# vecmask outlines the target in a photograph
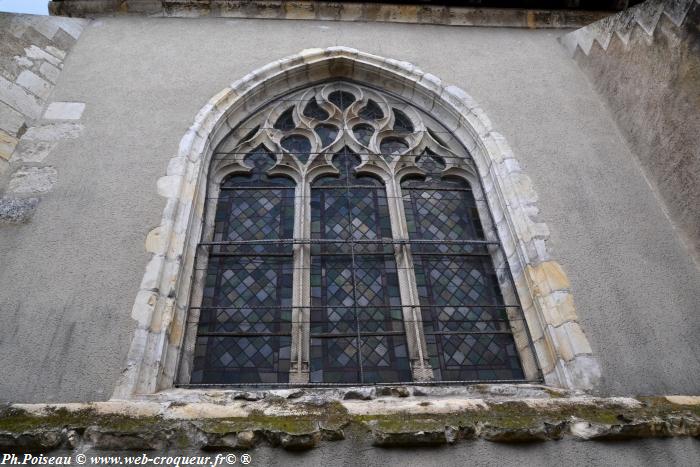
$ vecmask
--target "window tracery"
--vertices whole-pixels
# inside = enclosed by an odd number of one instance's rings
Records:
[[[450,146],[451,134],[428,115],[387,94],[348,82],[334,82],[293,92],[259,112],[230,134],[214,153],[222,170],[233,173],[219,187],[212,245],[202,242],[207,272],[202,295],[191,383],[380,383],[410,381],[524,380],[508,319],[507,307],[517,307],[504,302],[491,256],[498,240],[487,240],[470,185],[477,177],[471,160],[462,148]],[[238,252],[237,266],[247,272],[236,277],[228,263],[216,255]],[[273,253],[275,259],[259,261],[254,268],[241,263]],[[284,188],[270,187],[268,183],[287,183]],[[245,210],[256,202],[265,208]],[[245,191],[243,187],[257,185],[261,189]]]

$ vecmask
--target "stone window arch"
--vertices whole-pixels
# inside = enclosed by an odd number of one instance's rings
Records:
[[[168,199],[162,224],[148,235],[147,248],[153,255],[131,314],[138,322],[126,369],[113,395],[120,398],[166,390],[178,380],[185,383],[191,371],[186,358],[195,354],[195,339],[188,338],[199,324],[188,310],[197,293],[197,250],[207,242],[211,204],[207,202],[214,182],[248,166],[244,157],[261,144],[277,156],[276,164],[267,171],[269,176],[285,176],[295,181],[295,215],[292,244],[294,261],[289,382],[302,384],[312,379],[311,351],[314,340],[323,339],[312,328],[311,274],[313,254],[311,198],[314,180],[340,173],[332,158],[356,154],[361,160],[352,170],[383,181],[391,225],[391,249],[396,267],[407,348],[413,382],[445,377],[464,355],[453,352],[451,364],[430,355],[431,350],[424,322],[437,317],[423,314],[412,248],[423,239],[421,251],[428,249],[431,239],[411,238],[405,210],[411,194],[432,177],[426,165],[444,165],[433,183],[468,187],[473,198],[470,216],[480,218],[483,240],[472,238],[451,244],[484,251],[492,263],[491,270],[471,268],[472,280],[499,284],[501,294],[490,294],[498,308],[513,304],[492,321],[510,322],[508,330],[493,323],[479,330],[488,334],[504,333],[513,336],[504,366],[475,377],[492,381],[518,379],[503,376],[520,370],[523,381],[543,378],[545,383],[568,388],[592,388],[599,375],[597,363],[577,322],[567,278],[546,250],[547,226],[534,221],[536,195],[505,142],[467,94],[404,62],[398,62],[340,47],[309,50],[261,68],[225,89],[204,107],[181,142],[178,156],[171,161],[167,175],[158,181],[159,193]],[[465,329],[443,329],[434,340]],[[460,313],[455,304],[447,303],[455,317]]]

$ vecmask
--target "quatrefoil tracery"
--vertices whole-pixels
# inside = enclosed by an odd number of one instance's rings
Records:
[[[270,174],[286,175],[299,182],[304,179],[308,182],[323,174],[334,174],[338,172],[332,161],[333,156],[346,148],[360,156],[362,162],[355,170],[376,175],[385,180],[399,180],[408,175],[426,176],[426,160],[435,159],[429,166],[442,168],[442,173],[469,177],[476,174],[470,158],[460,155],[464,150],[449,146],[450,136],[438,122],[409,105],[370,88],[346,82],[335,82],[298,91],[274,102],[273,107],[251,117],[222,144],[219,151],[228,155],[226,165],[229,170],[247,172],[252,168],[244,160],[249,153],[262,146],[276,156],[276,164],[269,170]]]

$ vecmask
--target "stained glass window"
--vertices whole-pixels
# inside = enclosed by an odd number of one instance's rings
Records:
[[[381,240],[391,240],[391,235],[386,194],[382,183],[373,177],[358,175],[355,170],[362,160],[345,147],[333,158],[333,162],[340,172],[339,176],[324,177],[317,180],[311,187],[311,236],[320,241],[312,246],[311,275],[311,337],[310,382],[367,383],[409,381],[411,377],[402,314],[401,301],[393,248]]]
[[[228,176],[222,183],[217,204],[213,241],[210,247],[196,342],[192,378],[192,383],[279,383],[288,381],[291,338],[292,258],[292,244],[267,244],[254,242],[272,238],[283,239],[292,237],[294,209],[294,183],[288,179],[280,177],[270,177],[265,173],[274,163],[273,155],[263,148],[259,148],[246,157],[245,162],[253,167],[251,173]]]
[[[435,380],[439,381],[516,380],[524,378],[490,254],[486,244],[466,243],[471,240],[485,240],[473,194],[468,182],[441,177],[441,173],[445,166],[442,159],[426,151],[416,163],[427,173],[426,179],[404,181],[402,185],[407,225],[411,239],[432,241],[412,244],[412,249],[416,280],[422,313],[424,332]]]
[[[492,256],[500,247],[496,234],[482,225],[469,178],[477,173],[466,150],[453,144],[452,134],[426,113],[385,93],[352,83],[339,81],[296,90],[246,119],[216,150],[211,173],[226,173],[208,210],[207,232],[200,246],[205,259],[198,280],[201,303],[192,303],[193,347],[186,379],[192,384],[351,384],[420,381],[466,381],[525,380],[509,320],[519,305],[506,302],[501,293],[503,275],[497,276]]]

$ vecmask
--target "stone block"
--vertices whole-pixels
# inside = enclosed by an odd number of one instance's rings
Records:
[[[43,193],[50,191],[57,180],[57,171],[52,167],[30,167],[24,166],[15,172],[10,179],[9,190],[12,193],[21,195]]]
[[[550,338],[559,356],[566,362],[573,360],[575,356],[574,350],[571,345],[569,337],[564,326],[557,327],[547,326],[547,330]]]
[[[588,341],[579,324],[575,322],[569,322],[562,325],[560,328],[564,330],[570,342],[573,351],[575,355],[588,355],[592,354],[592,350]]]
[[[82,125],[74,123],[56,123],[29,128],[21,140],[42,141],[56,141],[68,138],[77,138],[82,130],[83,129]]]
[[[0,130],[4,130],[8,134],[12,136],[17,136],[20,130],[25,123],[25,119],[23,115],[5,103],[0,101]]]
[[[44,114],[44,119],[55,120],[78,120],[80,119],[85,108],[85,103],[63,102],[54,102],[49,105]]]
[[[30,118],[38,118],[41,112],[42,106],[41,102],[35,97],[28,93],[25,89],[18,85],[7,80],[0,75],[0,101],[5,103],[26,116]]]
[[[82,32],[84,28],[89,22],[89,20],[81,19],[77,18],[59,17],[52,17],[52,19],[58,26],[75,40],[77,40]]]
[[[4,197],[0,199],[0,224],[19,224],[27,222],[33,214],[39,202],[38,198],[22,198]]]
[[[34,29],[48,39],[51,40],[59,29],[59,27],[50,17],[34,15],[24,15],[18,18],[20,20],[26,25]]]
[[[65,52],[53,46],[47,46],[45,49],[47,52],[62,60],[64,60],[66,56]]]
[[[545,261],[536,266],[528,266],[526,270],[532,281],[536,294],[545,294],[552,291],[562,290],[566,290],[570,289],[571,285],[566,275],[559,264],[553,261]]]
[[[17,138],[7,134],[3,131],[0,131],[0,160],[8,161],[11,157],[16,147],[18,142]]]
[[[12,162],[18,162],[22,163],[31,162],[43,162],[57,144],[57,142],[52,141],[48,142],[44,141],[35,141],[22,138],[19,142],[12,157]]]
[[[23,70],[17,78],[16,83],[24,88],[36,96],[43,100],[47,99],[52,89],[52,85],[29,70]]]
[[[666,396],[666,399],[670,402],[674,404],[685,405],[700,405],[700,396],[689,396],[677,395],[675,396]]]
[[[30,47],[25,48],[25,54],[30,58],[37,60],[43,60],[48,62],[60,68],[62,63],[62,61],[49,53],[41,49],[35,45],[31,45]]]
[[[555,326],[559,326],[566,322],[577,320],[577,314],[574,306],[573,297],[569,292],[563,291],[557,291],[541,298],[541,307],[543,315],[548,324]]]
[[[39,68],[39,72],[51,82],[55,84],[58,79],[61,70],[53,65],[47,62],[43,62]]]

